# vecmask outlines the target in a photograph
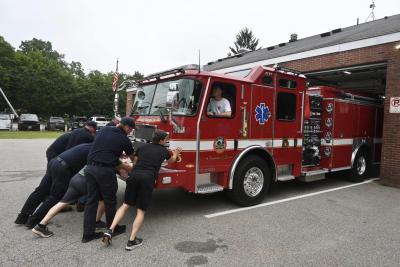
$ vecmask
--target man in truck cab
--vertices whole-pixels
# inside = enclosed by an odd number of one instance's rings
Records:
[[[222,97],[222,89],[220,86],[216,85],[217,86],[214,85],[212,89],[212,98],[210,98],[209,103],[207,109],[207,115],[211,116],[224,117],[230,117],[232,113],[230,102],[226,98]]]

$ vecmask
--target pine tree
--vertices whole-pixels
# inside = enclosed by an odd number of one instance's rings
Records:
[[[261,48],[262,47],[258,47],[259,39],[254,36],[252,31],[246,27],[242,29],[241,29],[237,35],[236,36],[236,40],[234,43],[234,47],[229,47],[229,48],[231,52],[228,53],[228,56],[234,55],[240,53],[240,50],[244,49],[251,50],[253,51]]]

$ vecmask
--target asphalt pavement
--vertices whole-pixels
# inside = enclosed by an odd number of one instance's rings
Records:
[[[385,187],[375,181],[351,187],[345,187],[351,184],[338,177],[311,183],[304,183],[293,181],[278,184],[265,198],[266,205],[247,210],[239,210],[221,193],[209,195],[195,195],[179,189],[155,191],[151,207],[146,214],[145,223],[139,234],[144,240],[144,245],[130,252],[124,250],[129,233],[117,236],[110,247],[104,249],[97,240],[86,244],[81,244],[83,214],[74,211],[59,214],[48,227],[56,234],[48,239],[39,238],[23,226],[16,226],[13,222],[26,197],[37,185],[45,171],[45,149],[53,140],[0,140],[0,234],[2,241],[0,245],[0,266],[52,266],[56,265],[73,266],[133,265],[138,266],[196,266],[200,265],[219,266],[400,266],[400,189]],[[130,230],[135,211],[132,209],[123,221]],[[118,201],[123,200],[124,183],[119,181]],[[232,210],[237,211],[233,213],[219,213]]]

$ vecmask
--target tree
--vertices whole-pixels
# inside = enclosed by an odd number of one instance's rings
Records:
[[[15,51],[13,47],[7,42],[6,42],[2,36],[0,36],[0,86],[4,91],[8,98],[12,92],[11,86],[12,79],[12,75],[11,71],[15,66]],[[0,112],[8,109],[8,106],[2,96],[0,94]]]
[[[63,62],[64,57],[65,56],[61,54],[54,50],[53,51],[52,44],[48,41],[44,41],[40,39],[33,38],[32,40],[26,41],[22,41],[20,46],[19,47],[21,52],[27,54],[31,52],[39,51],[49,58],[49,59],[56,60],[64,63],[66,62]]]
[[[66,62],[63,55],[53,49],[52,44],[48,41],[44,41],[36,38],[26,41],[22,41],[17,51],[0,36],[0,85],[18,113],[35,113],[44,118],[51,116],[81,115],[90,116],[95,114],[108,116],[112,116],[113,110],[114,93],[111,88],[114,74],[113,72],[105,73],[98,71],[92,71],[86,75],[80,62]],[[143,75],[136,70],[131,76],[121,73],[120,80],[130,79],[136,81],[142,79]],[[120,110],[123,115],[126,98],[125,92],[120,92]],[[6,104],[0,97],[0,112],[7,108]]]
[[[240,50],[245,49],[251,50],[254,51],[259,49],[262,47],[258,47],[259,39],[254,36],[252,31],[246,27],[242,29],[241,29],[237,35],[236,36],[236,40],[234,43],[234,49],[233,47],[229,47],[229,48],[231,52],[228,53],[228,57],[229,56],[233,55],[230,53],[236,54],[240,53]]]

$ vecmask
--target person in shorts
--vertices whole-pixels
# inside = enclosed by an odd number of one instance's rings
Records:
[[[144,216],[151,200],[155,182],[162,163],[166,160],[171,163],[179,160],[181,149],[179,148],[171,152],[164,147],[168,136],[166,132],[160,130],[156,130],[151,144],[145,144],[139,147],[135,152],[133,171],[129,175],[127,182],[124,202],[117,212],[112,223],[110,228],[105,232],[101,241],[104,246],[110,245],[114,230],[122,219],[130,207],[136,206],[137,212],[132,227],[132,231],[126,246],[126,250],[131,250],[141,245],[142,245],[142,239],[137,237],[136,235],[144,221]]]
[[[50,221],[70,203],[78,200],[81,196],[86,196],[87,192],[87,185],[86,178],[84,172],[85,166],[72,178],[69,184],[67,191],[59,202],[49,210],[45,217],[32,229],[32,232],[41,237],[47,238],[52,236],[53,232],[49,230],[47,226]],[[103,215],[105,210],[104,202],[101,200],[99,203],[96,216],[96,229],[106,229],[107,227],[105,222],[101,221]],[[132,165],[123,163],[116,167],[121,179],[124,180],[128,177],[128,172],[132,170]]]

